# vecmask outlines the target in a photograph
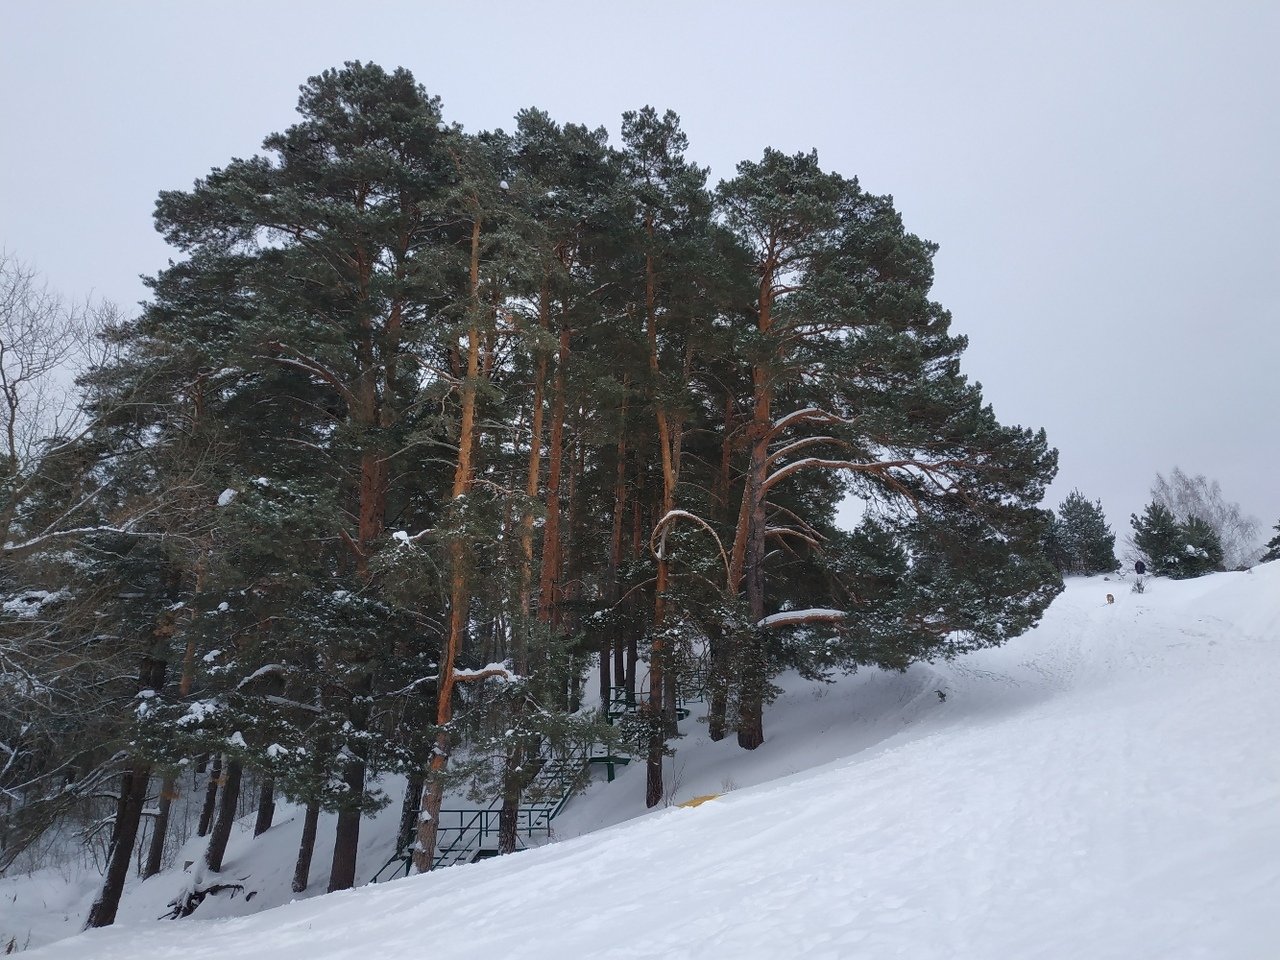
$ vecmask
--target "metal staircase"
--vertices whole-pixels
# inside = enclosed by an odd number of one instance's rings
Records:
[[[553,753],[538,759],[538,770],[523,792],[524,800],[517,811],[516,833],[518,843],[530,837],[551,835],[551,822],[563,809],[593,760],[583,746],[577,746],[565,753]],[[435,854],[432,869],[472,862],[498,855],[498,840],[502,800],[497,796],[486,808],[459,808],[443,809],[439,812]],[[408,851],[400,851],[373,878],[375,882],[411,873],[412,856]],[[610,762],[626,763],[629,758],[609,757]]]
[[[551,753],[538,759],[539,768],[523,793],[523,801],[517,812],[517,840],[522,846],[525,839],[540,836],[550,837],[554,818],[561,812],[594,763],[604,765],[609,783],[615,779],[616,767],[631,763],[628,755],[594,754],[584,746],[576,745],[567,752]],[[473,862],[498,855],[498,837],[502,798],[497,796],[487,807],[442,809],[439,813],[435,856],[432,869]],[[628,723],[636,724],[649,695],[648,688],[643,686],[630,696],[625,687],[611,687],[605,710],[607,722],[618,725],[625,731]],[[676,716],[682,720],[691,715],[687,703],[706,699],[708,673],[701,663],[679,679]],[[400,851],[372,878],[377,881],[411,873],[412,857],[407,851]]]

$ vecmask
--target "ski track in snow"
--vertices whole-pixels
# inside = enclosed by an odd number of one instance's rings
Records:
[[[30,955],[51,960],[193,960],[270,957],[274,960],[338,960],[404,953],[438,958],[973,958],[1263,960],[1280,954],[1280,769],[1273,737],[1280,728],[1280,701],[1271,689],[1280,659],[1280,562],[1248,574],[1226,574],[1182,584],[1153,579],[1145,595],[1130,594],[1125,583],[1073,580],[1037,629],[1003,647],[895,675],[869,671],[824,688],[784,679],[784,696],[765,717],[769,742],[753,754],[706,740],[704,728],[689,724],[668,777],[689,757],[676,798],[740,787],[694,809],[669,808],[619,826],[617,820],[641,812],[642,764],[631,764],[614,784],[596,783],[556,821],[561,841],[519,855],[310,900],[250,917],[143,924],[144,883],[121,926],[55,943]],[[236,875],[264,859],[243,837],[226,873]],[[287,877],[295,834],[279,826],[278,870]]]

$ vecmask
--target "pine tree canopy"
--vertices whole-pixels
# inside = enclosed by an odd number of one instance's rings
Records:
[[[117,357],[83,383],[98,424],[80,445],[79,479],[48,486],[28,509],[58,516],[58,499],[94,484],[101,539],[76,581],[146,585],[115,605],[132,626],[119,655],[163,666],[142,710],[115,708],[112,737],[158,771],[218,755],[290,796],[340,813],[331,886],[349,886],[360,816],[380,804],[378,772],[406,773],[419,868],[429,868],[444,787],[463,778],[496,794],[511,819],[539,758],[574,743],[618,740],[582,702],[622,695],[633,708],[631,749],[648,757],[652,804],[681,690],[705,690],[710,735],[759,746],[774,675],[787,666],[813,676],[867,666],[894,668],[1003,642],[1033,626],[1062,586],[1050,554],[1070,573],[1114,569],[1114,539],[1099,505],[1073,491],[1054,517],[1038,506],[1057,468],[1044,431],[1003,424],[959,366],[966,343],[931,294],[935,246],[909,232],[891,200],[821,166],[816,154],[767,151],[711,190],[674,113],[646,107],[623,114],[621,140],[526,109],[510,131],[467,132],[405,71],[351,62],[303,84],[296,124],[264,138],[262,155],[232,161],[157,201],[154,221],[179,258],[152,280],[143,314],[113,331]],[[1211,536],[1153,505],[1135,530],[1158,573],[1222,562]],[[836,526],[837,506],[852,496],[864,509],[855,531]]]
[[[1193,578],[1223,569],[1223,548],[1217,533],[1207,521],[1194,516],[1180,523],[1169,510],[1160,504],[1153,502],[1146,509],[1142,517],[1132,516],[1131,521],[1134,531],[1134,546],[1147,558],[1150,571],[1154,574],[1179,579]]]

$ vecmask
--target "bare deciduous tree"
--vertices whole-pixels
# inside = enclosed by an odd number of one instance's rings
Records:
[[[1175,466],[1167,477],[1158,473],[1151,490],[1153,501],[1168,509],[1182,523],[1195,516],[1207,523],[1219,537],[1224,553],[1224,565],[1228,570],[1244,567],[1256,562],[1259,552],[1260,522],[1255,518],[1245,515],[1239,505],[1224,499],[1219,482],[1203,475],[1189,476]]]
[[[50,459],[86,427],[84,411],[74,386],[75,377],[90,365],[103,359],[96,355],[105,345],[95,334],[116,319],[116,310],[111,304],[70,303],[44,285],[36,271],[7,252],[0,250],[0,467],[0,543],[9,543],[18,509],[43,461]]]
[[[0,415],[2,419],[4,453],[10,472],[29,461],[42,437],[65,434],[77,415],[70,386],[75,373],[87,354],[96,312],[89,304],[70,304],[43,284],[34,270],[6,252],[0,250]]]

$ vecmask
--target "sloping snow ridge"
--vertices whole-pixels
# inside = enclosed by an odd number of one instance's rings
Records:
[[[32,957],[104,960],[320,960],[404,956],[442,958],[1033,958],[1261,960],[1280,956],[1280,695],[1280,562],[1243,574],[1223,574],[1183,583],[1152,579],[1142,595],[1100,578],[1073,580],[1037,629],[1003,647],[895,675],[870,670],[823,687],[784,677],[785,693],[766,715],[767,743],[753,754],[709,740],[692,720],[667,770],[675,802],[720,792],[697,808],[670,807],[618,824],[642,812],[642,764],[633,764],[612,784],[597,782],[555,822],[560,841],[516,855],[295,903],[245,917],[154,922],[141,920],[175,878],[157,878],[131,891],[121,924],[35,950]],[[270,850],[287,878],[295,836],[283,824],[255,843],[238,837],[222,874],[235,878],[265,867],[261,850]]]

